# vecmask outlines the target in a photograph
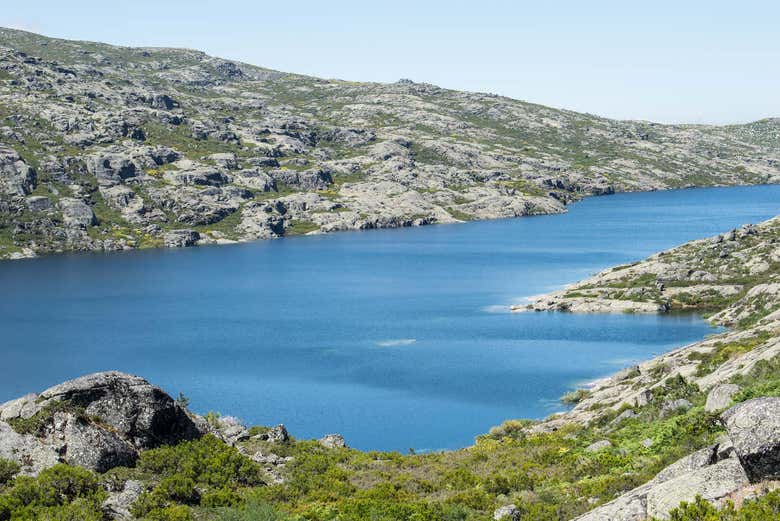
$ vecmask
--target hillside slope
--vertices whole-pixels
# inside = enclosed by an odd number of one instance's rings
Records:
[[[288,74],[216,58],[192,50],[118,47],[103,44],[60,40],[9,29],[0,29],[0,258],[69,250],[105,250],[263,239],[295,233],[402,226],[562,212],[568,202],[593,194],[678,187],[777,182],[780,178],[780,119],[733,126],[662,125],[644,122],[618,121],[540,106],[489,94],[460,92],[403,80],[393,84],[354,83]]]

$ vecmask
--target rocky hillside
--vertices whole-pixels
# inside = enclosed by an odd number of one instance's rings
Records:
[[[493,95],[459,92],[404,80],[391,84],[372,84],[320,79],[278,72],[182,49],[128,48],[85,42],[64,41],[8,29],[0,29],[0,259],[69,250],[110,250],[261,239],[298,233],[401,226],[561,212],[569,202],[591,194],[676,187],[777,182],[780,178],[780,119],[723,127],[624,122],[539,106]]]

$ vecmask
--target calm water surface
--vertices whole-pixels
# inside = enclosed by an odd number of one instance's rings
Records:
[[[342,432],[351,446],[367,449],[435,449],[465,446],[491,426],[513,417],[541,417],[561,408],[556,399],[573,386],[716,331],[696,317],[507,313],[507,306],[528,296],[552,290],[611,265],[637,260],[658,250],[780,213],[780,186],[766,186],[618,195],[587,200],[572,206],[566,215],[288,239],[224,247],[59,256],[0,264],[0,372],[0,402],[88,372],[114,369],[140,374],[174,394],[184,391],[196,412],[216,410],[235,415],[252,424],[285,423],[296,437],[317,437],[330,432]]]

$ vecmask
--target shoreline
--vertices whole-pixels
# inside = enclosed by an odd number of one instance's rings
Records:
[[[345,233],[359,233],[386,230],[400,230],[441,225],[457,225],[473,223],[484,223],[569,214],[569,208],[592,198],[614,197],[623,195],[678,192],[694,190],[723,190],[745,188],[778,187],[780,183],[760,183],[756,184],[740,183],[738,184],[655,188],[647,190],[623,190],[610,193],[591,193],[564,204],[562,212],[538,213],[509,217],[481,218],[466,220],[443,221],[439,222],[425,219],[415,222],[402,223],[398,225],[392,225],[363,228],[327,230],[316,230],[308,232],[254,239],[219,240],[213,239],[204,240],[200,239],[190,244],[178,246],[159,245],[155,246],[127,247],[123,249],[76,249],[52,252],[38,253],[27,248],[25,253],[8,256],[0,256],[0,263],[7,261],[19,261],[68,255],[93,254],[116,254],[152,250],[176,250],[185,248],[231,246],[259,243],[271,240],[296,239],[317,236],[327,236]],[[550,295],[555,292],[538,295],[533,295],[526,298],[540,297]]]

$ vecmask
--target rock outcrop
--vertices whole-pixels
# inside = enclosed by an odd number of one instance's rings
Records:
[[[696,452],[667,467],[649,482],[626,493],[614,500],[577,518],[578,521],[642,521],[649,517],[667,519],[670,511],[684,501],[691,502],[698,496],[719,506],[725,500],[738,496],[740,491],[757,482],[780,477],[780,398],[758,398],[736,405],[721,415],[729,433],[719,443]]]
[[[25,472],[33,474],[58,462],[64,462],[102,472],[114,467],[132,465],[138,457],[139,451],[198,437],[204,432],[190,413],[159,388],[138,377],[116,372],[106,372],[84,376],[50,388],[38,394],[32,394],[0,405],[0,457],[17,461]]]
[[[738,404],[725,412],[722,416],[737,456],[753,482],[764,479],[780,479],[780,398],[774,397],[766,397],[752,400]]]

